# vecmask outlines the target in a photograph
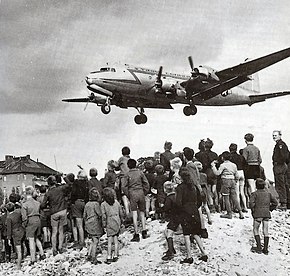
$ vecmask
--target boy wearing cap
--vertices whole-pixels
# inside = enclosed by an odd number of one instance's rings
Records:
[[[129,170],[129,172],[125,175],[122,189],[127,197],[129,198],[132,214],[133,215],[134,235],[131,241],[137,242],[141,241],[138,232],[138,220],[137,222],[138,214],[138,209],[140,212],[140,217],[142,225],[142,238],[144,239],[148,237],[145,221],[145,213],[146,207],[145,200],[145,196],[149,191],[149,183],[143,172],[136,168],[137,161],[133,159],[129,159],[127,163]]]
[[[268,229],[269,220],[271,217],[270,211],[274,210],[277,207],[278,203],[277,199],[265,188],[265,181],[260,178],[256,178],[256,191],[251,194],[249,204],[252,211],[252,215],[254,220],[253,231],[257,247],[251,247],[251,251],[255,253],[263,253],[267,255],[268,253],[269,236]],[[259,228],[261,223],[263,224],[264,244],[263,250],[262,248],[259,232]]]

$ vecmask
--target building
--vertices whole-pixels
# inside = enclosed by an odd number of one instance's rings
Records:
[[[40,162],[32,160],[29,155],[19,157],[15,157],[10,155],[6,155],[4,161],[0,161],[0,187],[4,193],[4,196],[9,196],[13,189],[17,190],[21,193],[25,187],[30,185],[35,186],[37,180],[42,180],[46,179],[50,175],[54,175],[58,172]]]

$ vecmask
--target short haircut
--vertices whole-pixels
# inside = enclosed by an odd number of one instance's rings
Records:
[[[34,194],[35,188],[34,190],[33,186],[27,186],[25,189],[26,195],[30,195],[33,196]]]
[[[167,141],[166,141],[164,145],[164,149],[167,150],[171,150],[172,148],[172,143]]]
[[[214,144],[212,140],[208,138],[207,137],[207,141],[206,139],[204,146],[205,146],[205,149],[211,149],[212,148]]]
[[[245,140],[249,142],[252,142],[254,138],[254,135],[250,133],[247,133],[244,137]]]
[[[96,168],[91,168],[89,172],[89,175],[92,177],[96,177],[98,174],[98,172]]]
[[[175,188],[174,190],[174,183],[171,182],[171,181],[167,181],[163,184],[164,190],[164,192],[168,194],[169,193],[170,193],[174,192]]]
[[[13,203],[19,202],[21,198],[21,196],[20,195],[15,193],[11,193],[9,197],[9,201]]]
[[[272,134],[273,133],[279,133],[277,134],[281,136],[282,134],[281,130],[273,130]]]
[[[98,189],[94,187],[90,189],[89,194],[89,200],[92,201],[100,201],[100,194],[98,190],[96,190]]]
[[[230,152],[226,151],[225,150],[222,154],[223,159],[226,160],[230,160],[231,156]]]
[[[51,175],[47,178],[47,184],[50,186],[55,185],[57,183],[56,180],[55,176]]]
[[[200,151],[204,151],[205,149],[205,140],[203,139],[199,142],[198,147],[198,148]]]
[[[259,189],[264,189],[266,184],[264,180],[260,178],[257,178],[256,181],[256,188]]]
[[[7,211],[11,212],[15,210],[15,204],[12,202],[8,202],[5,207],[6,207]]]
[[[115,192],[112,188],[106,187],[105,189],[104,187],[103,193],[103,197],[104,201],[105,201],[110,205],[112,206],[114,204],[115,200]]]
[[[130,155],[130,148],[126,146],[125,145],[122,149],[122,155],[126,156],[124,155]]]
[[[237,150],[237,144],[233,143],[231,143],[229,147],[230,152],[236,152]]]
[[[39,189],[40,193],[45,193],[47,191],[47,187],[45,185],[41,185],[40,187],[39,185]]]
[[[160,164],[158,164],[155,166],[155,170],[158,175],[165,173],[164,172],[164,166]]]
[[[186,147],[185,149],[184,147],[184,153],[183,151],[185,158],[189,161],[191,161],[193,159],[194,155],[194,150],[190,148]]]
[[[137,162],[135,159],[129,159],[127,162],[128,168],[131,169],[136,168]]]

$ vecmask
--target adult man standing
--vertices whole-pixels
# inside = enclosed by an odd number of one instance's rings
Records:
[[[286,144],[281,138],[282,135],[280,130],[274,130],[273,133],[273,139],[276,143],[275,147],[274,148],[272,159],[273,163],[273,168],[275,184],[275,188],[279,196],[279,204],[278,208],[285,210],[287,209],[287,192],[286,188],[287,184],[287,164],[289,161],[289,152],[288,148]]]

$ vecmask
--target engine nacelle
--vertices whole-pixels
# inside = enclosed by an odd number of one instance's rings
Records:
[[[198,66],[200,67],[196,68],[195,67],[197,74],[201,75],[204,79],[210,81],[208,82],[215,81],[213,82],[219,81],[219,79],[215,72],[217,71],[212,68],[205,66]]]
[[[156,93],[167,93],[165,92],[175,93],[176,91],[176,80],[169,78],[164,78],[163,77],[161,86],[157,85],[156,86]]]

